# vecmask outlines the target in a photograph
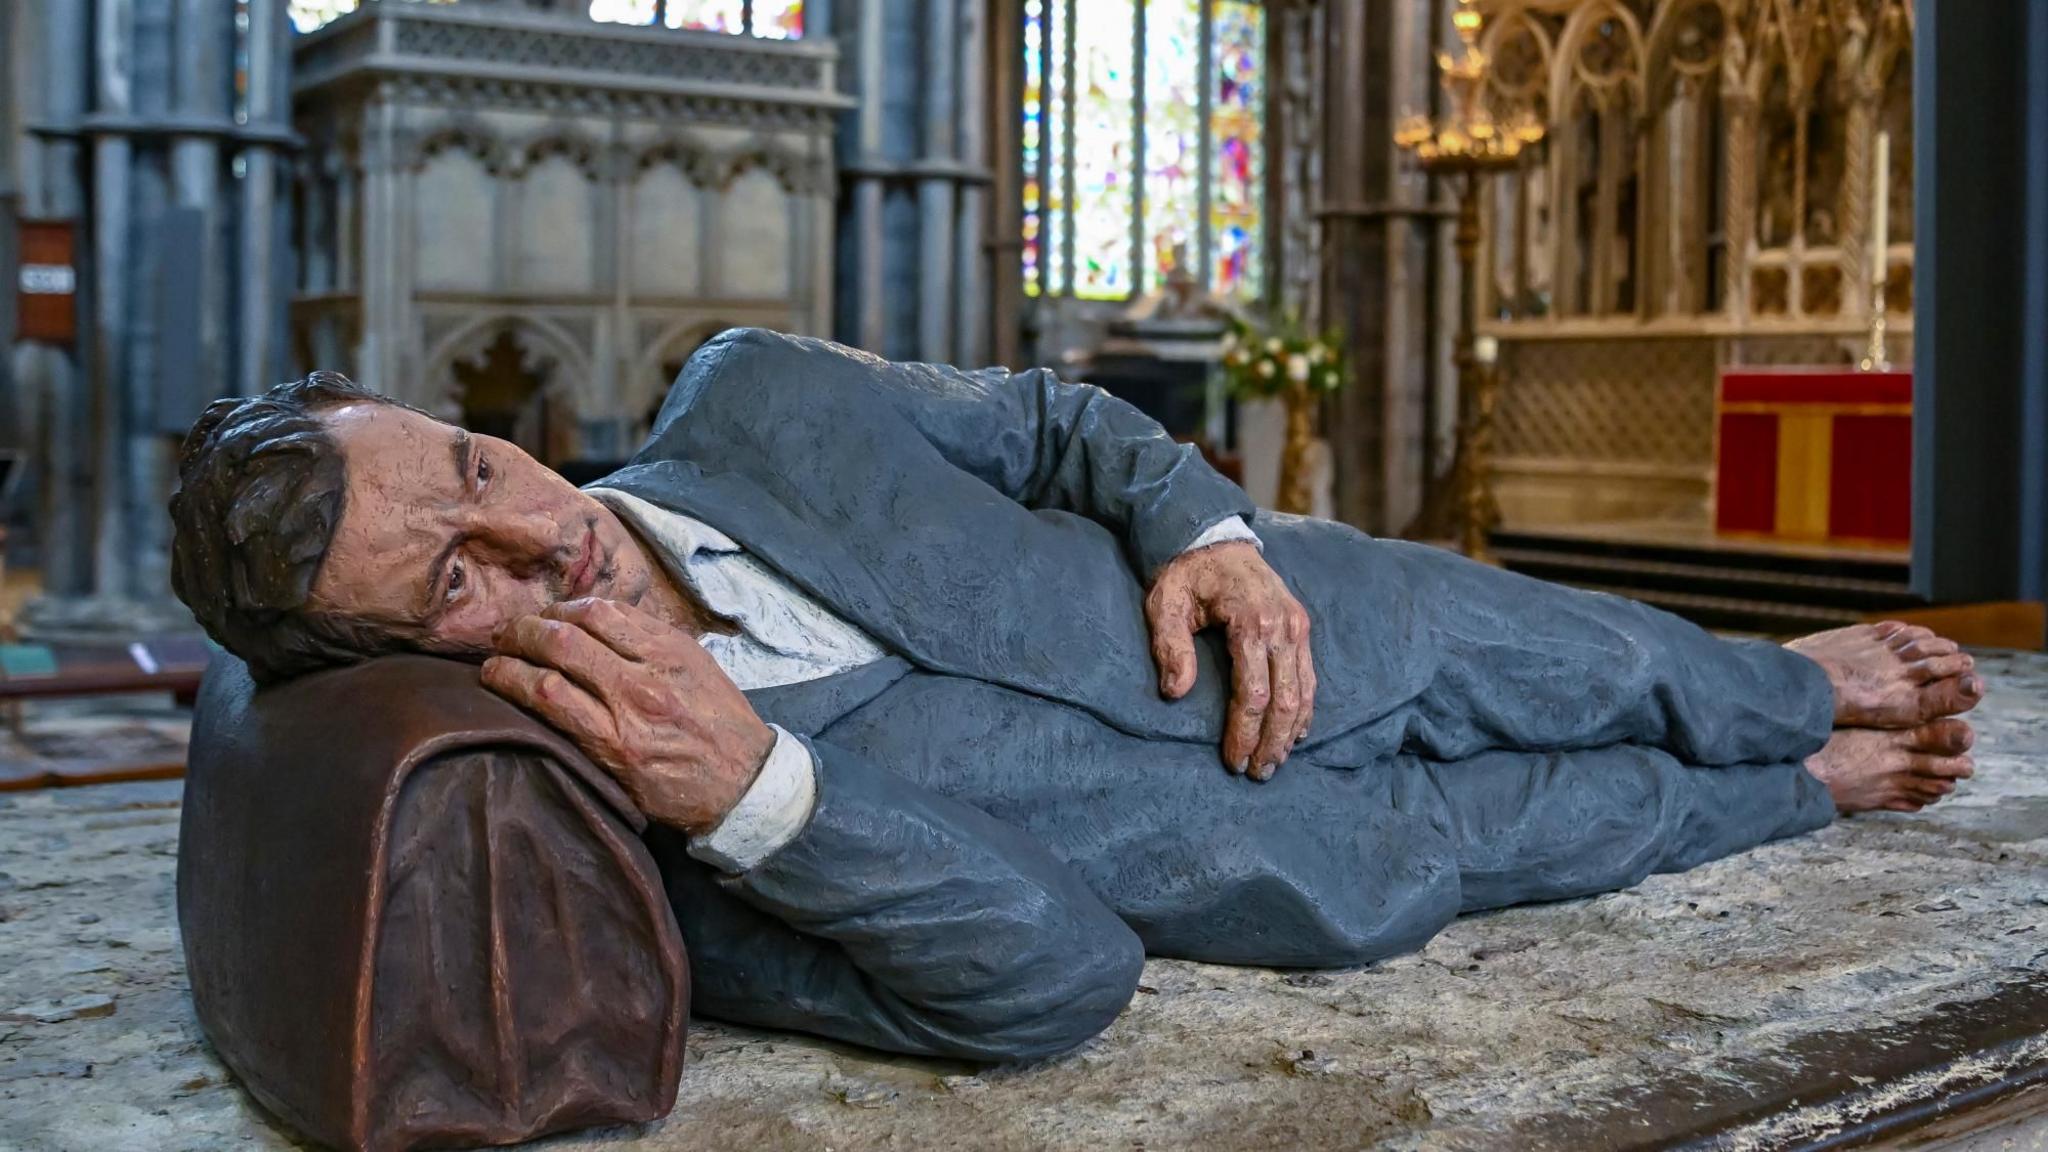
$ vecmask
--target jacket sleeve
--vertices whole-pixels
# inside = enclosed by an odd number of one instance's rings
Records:
[[[1107,1027],[1133,995],[1143,963],[1143,949],[1135,935],[1077,876],[1026,835],[972,807],[937,795],[830,744],[810,741],[819,767],[817,799],[808,823],[796,838],[742,874],[726,875],[685,855],[680,836],[659,833],[652,841],[691,954],[696,1011],[735,1022],[802,1031],[903,1053],[994,1061],[1034,1060],[1069,1049]]]
[[[1210,467],[1194,446],[1175,442],[1155,420],[1095,386],[1062,382],[1047,368],[1014,373],[999,367],[970,372],[937,365],[899,365],[875,376],[898,410],[947,460],[1029,507],[1070,511],[1101,523],[1121,535],[1141,576],[1147,580],[1209,528],[1231,517],[1249,517],[1256,509],[1243,490]]]

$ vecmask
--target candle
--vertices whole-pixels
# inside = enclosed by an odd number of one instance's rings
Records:
[[[1876,136],[1874,184],[1870,254],[1870,268],[1871,282],[1876,285],[1885,284],[1888,274],[1888,222],[1890,167],[1889,155],[1890,145],[1889,133],[1881,131]]]

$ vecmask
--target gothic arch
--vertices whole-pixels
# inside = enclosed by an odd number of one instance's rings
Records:
[[[561,157],[569,160],[593,182],[602,181],[605,170],[605,151],[601,143],[575,128],[567,126],[554,126],[543,130],[524,140],[513,150],[508,170],[512,177],[523,176],[534,167],[550,158]]]
[[[757,169],[768,172],[787,193],[799,196],[818,195],[827,189],[819,187],[824,178],[817,163],[809,157],[797,155],[765,142],[755,142],[725,156],[717,185],[723,190],[749,171]]]
[[[1642,32],[1633,14],[1615,0],[1601,0],[1576,9],[1562,29],[1552,56],[1550,105],[1555,115],[1568,115],[1580,87],[1601,90],[1627,84],[1634,108],[1644,107],[1644,48]],[[1605,48],[1596,48],[1601,22],[1614,19],[1623,33],[1619,47],[1622,55],[1609,59]]]
[[[658,138],[641,147],[633,157],[636,174],[663,164],[673,165],[692,183],[701,187],[716,186],[722,178],[722,165],[716,152],[694,138],[680,134],[669,134]]]
[[[442,413],[460,412],[462,397],[453,369],[457,363],[479,358],[500,335],[510,332],[524,355],[544,370],[544,387],[550,396],[581,418],[589,407],[588,386],[592,378],[588,355],[578,346],[573,336],[553,320],[529,313],[515,312],[477,317],[440,338],[425,358],[430,407]]]
[[[422,169],[438,153],[452,149],[466,152],[474,156],[491,175],[501,175],[506,167],[505,149],[498,135],[480,121],[468,116],[457,116],[424,131],[410,151],[407,166],[414,170]]]

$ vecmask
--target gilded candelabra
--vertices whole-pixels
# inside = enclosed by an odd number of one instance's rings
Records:
[[[1441,120],[1420,114],[1404,117],[1394,133],[1395,144],[1414,155],[1425,173],[1450,178],[1459,198],[1455,243],[1461,281],[1454,359],[1459,389],[1457,440],[1448,499],[1433,493],[1432,508],[1422,516],[1426,533],[1454,532],[1467,556],[1491,562],[1487,536],[1499,519],[1489,477],[1493,410],[1498,378],[1491,364],[1481,365],[1476,349],[1475,269],[1479,240],[1479,194],[1481,177],[1517,167],[1522,150],[1542,140],[1544,125],[1526,108],[1507,121],[1496,120],[1486,99],[1491,61],[1478,43],[1483,18],[1471,0],[1460,0],[1451,17],[1460,42],[1460,54],[1438,51],[1436,61],[1451,107]]]

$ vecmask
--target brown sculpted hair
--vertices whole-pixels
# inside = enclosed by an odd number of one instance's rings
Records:
[[[407,638],[386,629],[309,607],[310,590],[340,522],[347,492],[342,450],[319,418],[322,411],[357,403],[400,404],[336,373],[319,371],[258,396],[219,399],[208,407],[187,435],[180,453],[178,490],[171,496],[173,589],[215,641],[245,661],[260,684],[400,649]]]

